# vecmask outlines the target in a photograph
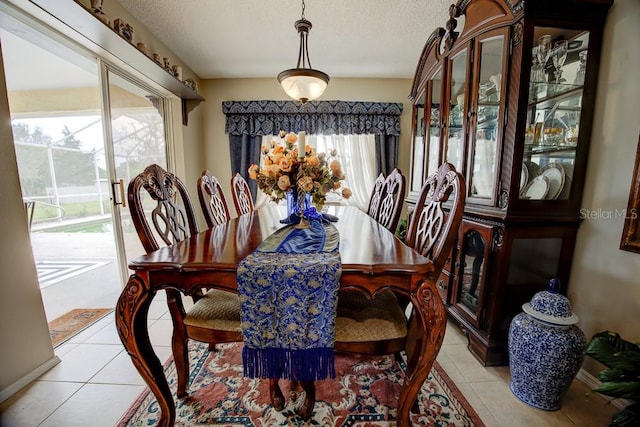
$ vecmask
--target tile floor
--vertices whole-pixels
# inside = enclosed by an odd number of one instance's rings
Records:
[[[113,426],[141,392],[145,386],[122,347],[115,329],[113,315],[109,315],[57,348],[56,353],[62,361],[39,379],[0,405],[0,427],[52,426],[59,427]],[[505,427],[524,426],[573,426],[586,427],[605,426],[616,409],[599,396],[594,394],[587,402],[584,394],[589,388],[576,379],[565,397],[562,410],[551,412],[535,409],[519,401],[509,390],[509,367],[482,367],[467,350],[465,337],[454,327],[449,327],[438,360],[472,405],[487,426]],[[151,341],[160,359],[165,361],[170,355],[171,321],[164,301],[159,294],[149,311],[149,324]]]

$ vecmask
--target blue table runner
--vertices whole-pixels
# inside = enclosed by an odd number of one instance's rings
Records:
[[[258,378],[282,378],[309,381],[335,377],[334,364],[335,317],[341,268],[338,231],[333,225],[319,220],[311,220],[309,228],[296,228],[290,225],[280,229],[270,236],[252,253],[239,263],[237,272],[238,290],[241,303],[241,326],[244,340],[243,355],[243,368],[245,377]]]

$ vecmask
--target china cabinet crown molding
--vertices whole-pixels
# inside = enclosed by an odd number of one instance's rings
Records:
[[[537,291],[543,290],[552,277],[558,277],[566,294],[577,230],[581,222],[580,209],[590,141],[603,27],[612,0],[549,0],[523,1],[497,0],[461,0],[451,5],[445,26],[434,29],[427,41],[419,58],[409,97],[413,104],[411,166],[407,203],[411,212],[422,183],[442,162],[452,163],[466,178],[467,201],[458,239],[438,281],[438,286],[450,316],[469,338],[469,350],[485,365],[507,364],[507,334],[510,321]]]

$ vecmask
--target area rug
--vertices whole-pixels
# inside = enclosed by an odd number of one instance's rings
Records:
[[[74,309],[48,323],[51,340],[54,347],[64,342],[84,329],[113,311],[113,308],[97,308],[95,309]]]
[[[312,419],[306,422],[296,414],[296,409],[304,399],[304,392],[300,389],[292,389],[290,382],[281,379],[281,386],[287,400],[285,408],[279,412],[270,405],[268,381],[242,378],[241,343],[219,344],[216,352],[209,352],[206,344],[190,342],[190,394],[186,399],[175,400],[175,366],[171,357],[165,365],[165,370],[176,404],[176,426],[214,426],[235,427],[298,426],[347,427],[395,426],[399,394],[404,375],[393,356],[371,357],[336,355],[336,380],[316,381],[316,402]],[[479,417],[457,388],[436,362],[418,397],[420,414],[411,414],[412,426],[484,426]],[[118,422],[116,426],[156,426],[159,418],[159,408],[153,395],[147,387]]]

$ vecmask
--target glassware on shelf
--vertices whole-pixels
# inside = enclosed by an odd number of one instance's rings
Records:
[[[564,129],[560,127],[546,127],[544,130],[543,145],[548,146],[557,146],[561,144],[564,140]]]
[[[540,75],[541,79],[538,81],[545,81],[546,77],[544,71],[545,66],[549,58],[551,50],[551,35],[543,35],[538,39],[537,54],[538,62],[540,65]]]
[[[574,84],[579,85],[583,85],[584,83],[586,68],[586,63],[588,50],[584,50],[579,53],[579,58],[580,62],[579,67],[574,80]]]
[[[531,82],[544,82],[544,71],[543,66],[539,58],[538,54],[540,47],[535,45],[532,50],[532,70],[530,78]]]
[[[562,40],[555,43],[554,48],[551,54],[552,59],[555,70],[555,80],[556,84],[561,83],[562,68],[566,60],[567,56],[567,52],[568,44],[566,40]]]

